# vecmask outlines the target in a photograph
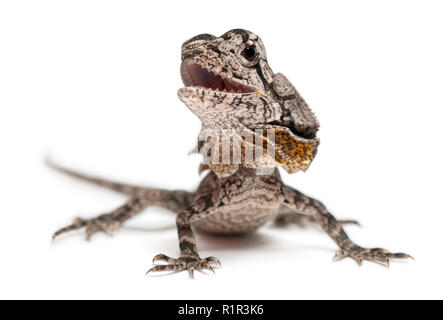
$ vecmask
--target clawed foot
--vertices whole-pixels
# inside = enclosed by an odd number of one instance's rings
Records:
[[[121,223],[111,216],[107,214],[105,214],[95,218],[89,219],[76,218],[71,225],[65,227],[60,229],[53,234],[52,239],[54,239],[58,236],[64,233],[85,227],[86,239],[89,240],[91,236],[95,233],[100,231],[111,235],[113,231],[120,227]]]
[[[211,271],[215,273],[211,265],[212,264],[221,265],[220,261],[214,257],[209,257],[202,259],[197,255],[187,256],[183,256],[177,259],[171,258],[163,254],[159,254],[153,258],[153,263],[160,261],[168,263],[166,264],[156,265],[149,270],[148,270],[147,274],[151,272],[166,271],[179,271],[188,270],[191,278],[193,278],[194,274],[194,270],[201,270],[206,269]]]
[[[383,264],[388,267],[391,259],[414,259],[410,255],[403,253],[392,253],[387,250],[379,248],[369,249],[362,248],[356,245],[349,248],[338,251],[334,257],[334,261],[340,260],[344,258],[349,257],[354,259],[360,266],[364,260],[376,262]]]

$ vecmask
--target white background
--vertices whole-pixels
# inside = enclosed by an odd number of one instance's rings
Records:
[[[267,298],[442,298],[442,160],[443,8],[440,1],[198,1],[88,1],[1,1],[0,9],[0,298],[130,298],[145,299],[240,298],[244,299]],[[294,84],[316,113],[321,123],[319,152],[308,173],[283,176],[287,183],[323,201],[338,218],[357,218],[364,226],[346,228],[353,240],[363,246],[380,247],[410,253],[416,261],[392,263],[389,269],[367,261],[361,268],[352,260],[331,262],[337,246],[316,226],[303,229],[293,226],[282,229],[269,226],[250,236],[237,238],[219,238],[200,235],[197,240],[201,256],[215,255],[224,263],[215,275],[198,273],[192,282],[185,273],[164,276],[144,276],[155,254],[179,255],[174,214],[153,207],[131,221],[111,238],[99,233],[88,244],[80,231],[50,244],[52,231],[69,223],[76,216],[91,217],[113,209],[126,201],[123,196],[67,178],[46,168],[42,161],[46,152],[64,165],[106,177],[152,186],[193,190],[199,182],[197,171],[200,157],[186,155],[194,146],[200,122],[176,97],[176,91],[182,86],[179,74],[180,44],[194,35],[205,32],[219,35],[233,28],[246,28],[261,36],[267,48],[269,62],[275,72],[283,72]]]

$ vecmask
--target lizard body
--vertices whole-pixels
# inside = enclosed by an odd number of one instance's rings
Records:
[[[247,147],[252,147],[255,151],[259,148],[243,139],[237,146],[231,139],[221,143],[214,144],[217,148],[225,143],[230,151],[239,146],[240,161],[234,161],[231,156],[226,163],[217,156],[203,163],[200,170],[210,169],[195,192],[156,189],[122,184],[84,175],[49,162],[52,167],[70,175],[127,194],[130,201],[112,212],[90,219],[77,218],[72,224],[57,231],[53,237],[72,230],[85,228],[87,237],[99,231],[112,232],[128,219],[143,211],[148,206],[157,205],[177,213],[176,221],[181,255],[176,259],[160,254],[154,257],[154,262],[162,261],[166,264],[157,264],[147,272],[188,270],[192,277],[195,270],[207,269],[212,270],[212,265],[220,262],[214,257],[201,258],[198,254],[192,226],[205,232],[220,234],[235,234],[251,232],[272,220],[281,223],[317,223],[335,241],[339,248],[335,258],[351,257],[360,264],[364,259],[389,264],[389,259],[407,259],[409,255],[402,253],[392,253],[383,249],[365,249],[353,243],[343,229],[343,224],[356,222],[352,220],[337,221],[322,203],[305,195],[283,183],[277,167],[281,166],[290,173],[307,169],[315,156],[319,141],[316,136],[319,126],[317,119],[293,85],[280,73],[274,74],[268,64],[264,45],[258,36],[246,30],[234,29],[219,37],[204,34],[191,38],[182,45],[181,75],[185,87],[178,91],[179,98],[202,122],[201,136],[209,130],[216,131],[217,138],[226,129],[230,129],[230,137],[246,134],[252,137],[254,143],[263,142],[268,151],[248,162],[245,155]]]

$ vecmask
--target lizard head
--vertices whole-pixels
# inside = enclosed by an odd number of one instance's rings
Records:
[[[260,39],[248,31],[236,29],[228,32],[217,38],[213,35],[203,34],[194,37],[182,44],[182,58],[181,73],[182,79],[185,85],[209,90],[225,92],[226,94],[239,93],[253,93],[259,91],[265,93],[265,85],[256,71],[261,61],[266,61],[266,56],[265,49]]]
[[[274,166],[281,165],[290,173],[300,170],[305,171],[315,156],[319,141],[316,136],[319,125],[313,113],[289,81],[281,74],[274,74],[268,64],[265,48],[260,38],[253,33],[242,29],[234,29],[218,37],[208,34],[200,34],[183,43],[182,50],[181,76],[185,87],[178,90],[178,97],[201,119],[203,129],[226,129],[247,130],[254,132],[258,130],[273,131],[275,154]],[[270,143],[268,133],[254,133]]]

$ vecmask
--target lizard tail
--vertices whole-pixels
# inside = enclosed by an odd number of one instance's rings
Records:
[[[145,193],[151,189],[144,187],[130,185],[103,179],[98,177],[92,176],[75,171],[61,166],[52,161],[49,157],[45,157],[45,162],[47,166],[55,170],[84,181],[88,182],[122,193],[133,196],[141,193]]]

